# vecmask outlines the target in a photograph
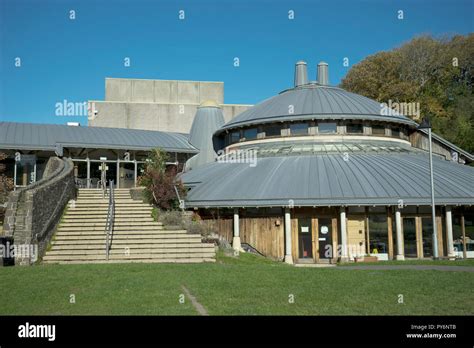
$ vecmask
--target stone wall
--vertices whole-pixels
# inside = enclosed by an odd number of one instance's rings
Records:
[[[61,159],[57,157],[51,157],[48,162],[42,179],[27,187],[10,193],[7,204],[4,226],[4,236],[13,239],[15,251],[21,250],[22,254],[15,257],[15,265],[29,265],[33,263],[43,255],[57,225],[69,200],[75,198],[76,192],[73,171],[74,166],[72,161],[68,159]]]

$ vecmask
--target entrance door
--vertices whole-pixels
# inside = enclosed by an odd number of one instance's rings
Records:
[[[120,188],[130,188],[134,186],[135,180],[134,175],[135,177],[134,164],[135,163],[121,162],[120,163],[120,177],[119,181],[120,185]]]
[[[406,257],[417,258],[416,231],[416,223],[415,218],[409,218],[403,218],[403,230],[404,248],[404,252]]]
[[[318,233],[319,253],[319,259],[331,259],[333,255],[332,246],[332,218],[318,218],[318,225],[319,229]]]
[[[298,235],[299,257],[301,259],[313,259],[312,240],[311,219],[307,218],[299,218],[298,221]]]

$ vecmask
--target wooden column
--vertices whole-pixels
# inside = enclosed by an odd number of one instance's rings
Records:
[[[437,229],[437,233],[438,249],[439,257],[443,257],[445,253],[444,254],[443,241],[443,233],[442,219],[441,215],[436,215],[436,219]],[[440,209],[440,214],[441,214],[441,210]]]
[[[417,256],[420,259],[424,258],[423,247],[422,227],[422,220],[420,216],[416,216],[415,218],[416,234]]]
[[[454,259],[455,255],[453,243],[453,239],[452,220],[452,210],[450,206],[447,206],[446,209],[446,218],[445,216],[446,222],[446,234],[447,252],[447,256]]]
[[[340,207],[340,212],[341,240],[341,261],[346,261],[348,260],[347,239],[347,226],[346,211],[344,207]]]
[[[239,251],[240,251],[241,247],[240,236],[240,227],[239,216],[239,212],[238,208],[234,208],[233,223],[233,241],[232,246],[234,250]]]
[[[402,225],[401,211],[397,208],[395,212],[396,227],[397,251],[396,259],[399,260],[404,260],[403,240]]]
[[[463,244],[462,242],[463,248],[463,259],[466,259],[467,257],[466,237],[465,230],[465,223],[464,214],[462,214],[461,217],[461,226],[462,238]]]
[[[284,261],[289,264],[293,264],[292,251],[292,234],[290,208],[285,208],[285,214],[284,218],[285,224],[284,228],[285,232],[285,254]]]
[[[392,226],[393,226],[392,208],[388,206],[387,211],[387,217],[388,237],[388,255],[390,260],[393,260],[394,256],[393,243],[393,230]]]

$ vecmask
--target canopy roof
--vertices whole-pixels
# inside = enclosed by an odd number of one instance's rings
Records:
[[[416,122],[405,116],[392,111],[390,115],[385,115],[379,102],[373,100],[360,95],[348,92],[340,88],[315,84],[309,84],[286,90],[277,95],[266,100],[254,106],[235,117],[217,132],[217,134],[225,130],[233,128],[271,122],[290,121],[314,119],[322,120],[343,119],[387,121],[416,126]],[[289,107],[292,106],[293,110]]]
[[[150,150],[154,148],[161,148],[169,152],[197,153],[199,151],[188,142],[187,135],[183,134],[155,131],[115,128],[89,127],[44,124],[0,122],[0,148],[6,149],[31,150],[50,150],[54,151],[61,147],[72,148],[98,148],[132,150]]]
[[[262,157],[258,156],[256,165],[252,166],[248,163],[230,163],[214,162],[184,174],[180,177],[186,186],[191,187],[186,199],[188,207],[243,207],[288,206],[292,204],[299,206],[398,205],[401,198],[406,205],[430,205],[430,183],[428,154],[420,151],[401,151],[355,151],[342,154],[338,151],[322,151],[309,154],[278,155]],[[435,204],[458,204],[469,205],[474,204],[474,168],[434,157]]]

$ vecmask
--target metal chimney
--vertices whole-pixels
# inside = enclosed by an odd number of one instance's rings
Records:
[[[298,61],[295,66],[295,70],[294,85],[296,87],[304,85],[308,83],[307,69],[307,65],[306,62],[302,61]]]
[[[322,61],[317,66],[317,82],[321,85],[327,85],[329,84],[328,69],[328,65],[327,63]]]

